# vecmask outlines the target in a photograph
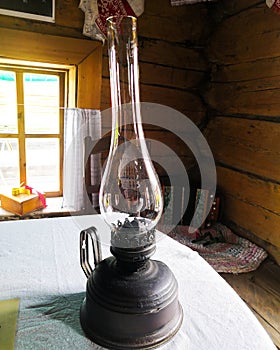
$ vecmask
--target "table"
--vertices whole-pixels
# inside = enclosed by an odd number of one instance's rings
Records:
[[[15,350],[59,350],[68,349],[99,350],[104,349],[93,343],[84,336],[79,321],[79,309],[85,295],[86,279],[79,263],[79,235],[81,230],[95,225],[103,236],[102,242],[103,258],[109,255],[109,244],[110,230],[99,215],[89,215],[58,218],[50,218],[2,222],[0,224],[0,299],[20,297],[20,309],[18,319]],[[161,346],[159,350],[271,350],[276,348],[267,334],[250,310],[234,291],[196,252],[165,235],[158,233],[157,250],[153,258],[164,262],[170,267],[178,281],[179,289],[179,297],[184,313],[184,321],[179,331],[171,341]]]

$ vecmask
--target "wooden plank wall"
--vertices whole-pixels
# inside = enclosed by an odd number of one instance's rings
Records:
[[[236,0],[232,1],[222,0],[212,8],[217,24],[211,36],[207,52],[211,67],[211,81],[206,96],[209,106],[212,110],[212,117],[208,125],[206,134],[217,163],[218,184],[225,196],[225,220],[240,233],[248,237],[268,250],[280,265],[280,119],[280,47],[279,43],[280,25],[280,17],[266,6],[265,1],[249,0]]]
[[[171,107],[181,112],[199,126],[205,125],[207,116],[207,109],[203,99],[201,86],[205,81],[208,71],[207,61],[203,51],[208,35],[208,14],[207,7],[203,4],[172,7],[169,0],[146,0],[144,13],[138,19],[139,62],[140,80],[140,95],[141,102],[149,102],[161,104]],[[188,149],[184,144],[179,142],[177,137],[165,130],[145,126],[146,137],[164,142],[175,151],[187,167],[191,157]],[[109,75],[107,47],[105,44],[103,52],[103,74],[101,104],[101,109],[104,110],[110,107]]]
[[[85,38],[82,33],[83,24],[84,18],[84,13],[78,8],[80,0],[56,0],[55,17],[55,23],[51,23],[15,17],[0,15],[0,26],[7,28],[20,30],[54,35],[77,38]]]
[[[140,68],[141,96],[141,102],[151,102],[163,104],[174,108],[185,114],[199,125],[203,122],[206,114],[206,107],[203,102],[199,87],[204,80],[207,69],[207,61],[203,55],[203,49],[207,36],[207,32],[206,28],[208,19],[206,6],[201,5],[172,7],[169,0],[158,1],[156,0],[145,1],[145,8],[144,12],[138,19],[139,61]],[[110,107],[109,77],[108,64],[107,45],[104,46],[103,73],[103,81],[102,110]]]

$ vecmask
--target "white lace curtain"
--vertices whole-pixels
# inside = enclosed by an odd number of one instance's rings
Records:
[[[66,108],[64,116],[64,126],[65,130],[64,135],[64,156],[63,179],[63,207],[71,211],[78,211],[87,208],[89,204],[89,200],[85,188],[84,174],[85,170],[84,151],[84,145],[85,137],[89,136],[94,140],[100,139],[101,135],[101,113],[97,110],[73,108]],[[101,173],[101,162],[100,157],[96,157],[91,170],[91,175],[96,182],[100,181]],[[94,198],[93,206],[98,205],[98,197]]]

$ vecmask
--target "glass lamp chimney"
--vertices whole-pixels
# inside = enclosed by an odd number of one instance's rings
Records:
[[[101,213],[105,221],[112,229],[111,245],[121,248],[131,248],[140,247],[152,242],[154,236],[150,234],[153,230],[161,217],[163,206],[163,202],[160,183],[149,154],[143,132],[139,92],[137,27],[137,20],[133,17],[109,17],[107,21],[108,35],[108,44],[112,114],[112,129],[110,150],[101,183],[99,201]]]

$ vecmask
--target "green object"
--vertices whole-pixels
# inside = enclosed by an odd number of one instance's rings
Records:
[[[0,350],[13,350],[14,348],[15,337],[17,321],[19,305],[19,299],[12,299],[8,300],[4,300],[0,301]]]

